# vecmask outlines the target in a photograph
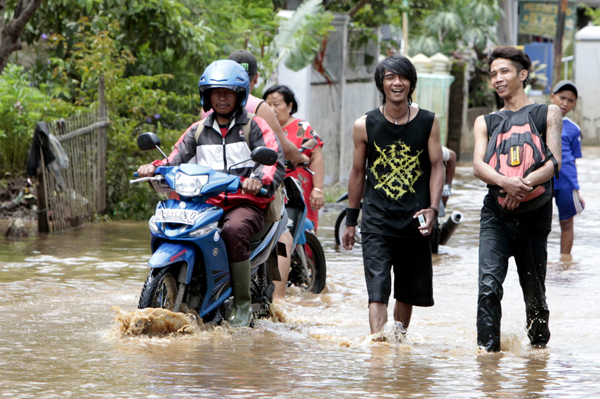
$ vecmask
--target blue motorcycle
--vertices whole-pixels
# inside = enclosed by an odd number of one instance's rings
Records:
[[[177,166],[161,166],[156,169],[154,176],[135,179],[131,183],[148,181],[157,192],[166,193],[175,191],[179,196],[180,200],[170,199],[159,202],[154,215],[149,220],[152,255],[147,265],[151,268],[140,295],[138,308],[153,307],[195,313],[205,322],[219,323],[229,317],[233,302],[228,257],[224,242],[220,235],[219,221],[223,213],[223,209],[205,202],[210,198],[224,192],[235,193],[241,186],[240,178],[196,164],[185,164]],[[282,205],[280,221],[270,224],[266,224],[260,232],[251,237],[251,283],[252,305],[255,318],[269,317],[273,290],[271,271],[278,274],[276,245],[287,224],[287,215]],[[252,150],[251,159],[255,162],[266,165],[274,165],[277,160],[277,152],[264,146]],[[159,146],[161,140],[153,133],[143,133],[138,138],[138,147],[145,151],[157,148],[166,158]],[[267,190],[261,189],[263,196]]]

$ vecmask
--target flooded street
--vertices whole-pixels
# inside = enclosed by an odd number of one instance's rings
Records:
[[[260,320],[254,329],[231,330],[223,328],[185,336],[157,338],[123,336],[115,326],[113,305],[133,311],[148,271],[146,264],[150,256],[148,223],[144,222],[108,222],[49,236],[35,236],[12,242],[0,238],[0,393],[12,398],[116,397],[121,398],[223,397],[360,398],[374,397],[479,398],[588,398],[600,396],[600,273],[600,232],[600,148],[584,148],[584,158],[578,161],[582,197],[586,200],[586,211],[575,219],[575,240],[572,259],[562,259],[559,252],[560,232],[556,208],[548,246],[547,293],[552,337],[546,350],[530,350],[526,333],[524,304],[513,260],[504,287],[501,354],[479,353],[476,343],[477,272],[479,212],[486,191],[484,185],[473,177],[471,166],[459,166],[447,211],[460,210],[466,220],[434,259],[434,308],[415,308],[405,344],[373,342],[369,334],[367,299],[360,251],[336,251],[332,230],[339,208],[331,207],[321,215],[319,233],[327,259],[327,289],[319,296],[290,288],[285,301],[276,308],[281,321]],[[0,221],[4,233],[7,221]]]

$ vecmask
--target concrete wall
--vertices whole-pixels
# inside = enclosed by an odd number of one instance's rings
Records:
[[[582,116],[582,122],[581,126],[584,145],[600,145],[600,36],[600,26],[588,26],[576,33],[575,46],[575,83],[577,86],[579,96],[577,106]]]
[[[288,71],[282,62],[278,67],[278,83],[290,86],[295,92],[299,105],[299,110],[294,116],[307,120],[324,141],[323,151],[325,162],[325,184],[347,181],[351,167],[353,150],[352,131],[353,124],[356,119],[381,103],[373,77],[376,62],[365,64],[366,59],[377,59],[379,45],[375,41],[360,49],[351,50],[348,44],[348,17],[344,14],[337,14],[332,24],[335,30],[329,33],[327,42],[320,66],[312,65],[298,72]]]
[[[343,110],[344,125],[340,127],[340,112],[341,106],[339,93],[335,85],[315,85],[311,86],[310,123],[325,142],[323,149],[325,163],[325,183],[328,184],[340,181],[347,181],[351,167],[353,149],[352,130],[354,121],[368,111],[376,107],[379,100],[377,91],[374,84],[370,82],[347,82],[345,90],[345,100]]]

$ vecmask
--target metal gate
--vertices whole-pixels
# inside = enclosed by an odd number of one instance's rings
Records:
[[[42,167],[42,172],[39,176],[38,195],[38,231],[42,233],[56,232],[80,226],[106,211],[106,168],[107,128],[109,124],[104,98],[103,80],[101,79],[99,90],[99,108],[75,115],[65,120],[54,121],[48,124],[50,132],[60,142],[69,160],[68,168],[59,171],[59,176],[49,172],[48,168]],[[41,165],[45,165],[43,158]]]

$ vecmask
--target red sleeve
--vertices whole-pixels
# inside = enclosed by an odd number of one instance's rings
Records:
[[[317,134],[309,123],[305,121],[299,122],[301,123],[303,128],[305,129],[305,133],[304,138],[308,140],[309,140],[314,138],[317,142],[317,146],[310,150],[306,150],[305,149],[304,154],[310,157],[310,155],[319,147],[323,147],[324,143],[318,134]]]

